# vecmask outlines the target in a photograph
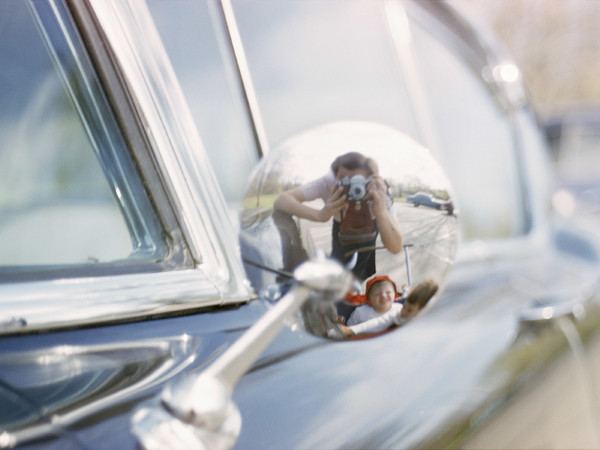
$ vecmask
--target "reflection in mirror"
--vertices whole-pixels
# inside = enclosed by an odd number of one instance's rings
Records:
[[[304,309],[305,326],[319,335],[332,335],[331,327],[336,328],[333,335],[344,336],[334,323],[348,320],[353,311],[371,309],[370,316],[380,316],[391,308],[366,303],[367,286],[377,277],[387,276],[393,286],[394,305],[401,301],[418,285],[421,292],[428,283],[435,285],[435,291],[427,291],[430,298],[443,283],[453,263],[458,239],[458,226],[448,179],[429,151],[404,134],[388,126],[366,122],[335,122],[303,133],[288,139],[261,161],[253,175],[245,195],[241,215],[240,245],[248,277],[255,289],[265,298],[276,302],[295,267],[321,249],[353,270],[356,279],[355,290],[332,306],[336,311],[311,308],[310,301]],[[409,308],[405,305],[396,309],[404,309],[406,316]],[[381,286],[371,292],[382,290]]]

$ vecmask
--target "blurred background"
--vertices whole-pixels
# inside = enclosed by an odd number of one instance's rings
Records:
[[[600,0],[464,0],[474,13],[494,28],[521,69],[533,107],[536,111],[546,132],[556,173],[559,190],[555,196],[555,208],[566,216],[577,208],[600,215]]]
[[[596,0],[465,0],[468,5],[494,28],[504,42],[522,70],[535,108],[543,116],[559,110],[569,109],[583,105],[600,104],[600,1]]]

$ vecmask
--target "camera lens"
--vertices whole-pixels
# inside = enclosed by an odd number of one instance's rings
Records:
[[[363,185],[354,185],[350,190],[349,194],[349,198],[353,200],[360,200],[365,194],[366,193],[365,188]]]

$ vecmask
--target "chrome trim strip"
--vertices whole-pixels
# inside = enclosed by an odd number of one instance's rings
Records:
[[[37,358],[45,361],[63,357],[73,359],[83,356],[88,362],[96,356],[112,363],[113,367],[118,365],[117,359],[135,359],[135,352],[147,350],[152,350],[163,355],[164,359],[161,364],[141,379],[131,381],[131,385],[126,383],[121,389],[74,408],[70,405],[52,413],[52,420],[45,423],[39,423],[12,431],[3,431],[0,435],[0,448],[11,448],[15,446],[24,444],[56,432],[61,429],[115,404],[131,398],[143,391],[151,388],[180,373],[196,361],[194,351],[199,344],[186,335],[182,335],[164,340],[151,340],[130,342],[124,341],[113,344],[90,346],[63,346],[55,347],[31,354],[20,355],[5,355],[0,360],[3,365],[18,365],[20,361],[33,360]],[[102,364],[97,362],[100,369]],[[118,353],[113,356],[111,352]],[[43,368],[43,363],[38,364]]]
[[[390,37],[402,72],[407,82],[407,94],[411,98],[415,113],[417,126],[422,135],[421,140],[423,145],[430,149],[435,156],[440,159],[440,147],[435,130],[434,122],[428,107],[422,83],[416,68],[417,66],[413,52],[411,25],[404,5],[394,0],[386,0],[383,4],[383,9]]]
[[[12,333],[16,331],[43,331],[67,326],[106,323],[159,314],[166,314],[185,309],[221,305],[224,299],[210,280],[198,268],[181,271],[100,277],[83,279],[61,279],[28,283],[4,284],[0,293],[0,302],[3,314],[25,320],[26,324],[0,327],[0,335]],[[228,292],[227,301],[245,302],[249,296],[242,291],[236,296]]]
[[[255,136],[262,156],[269,154],[269,145],[256,95],[242,41],[232,5],[230,0],[220,0],[221,5],[226,25],[228,30],[242,83],[246,98],[249,111],[254,127]]]

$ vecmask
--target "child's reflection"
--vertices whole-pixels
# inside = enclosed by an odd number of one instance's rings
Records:
[[[375,333],[386,330],[393,326],[400,326],[406,323],[427,305],[430,300],[438,291],[438,284],[432,280],[423,281],[411,289],[403,304],[394,302],[398,295],[395,283],[385,275],[368,279],[366,290],[366,298],[367,304],[356,308],[349,318],[346,325],[338,325],[346,336],[352,336],[362,334]]]

